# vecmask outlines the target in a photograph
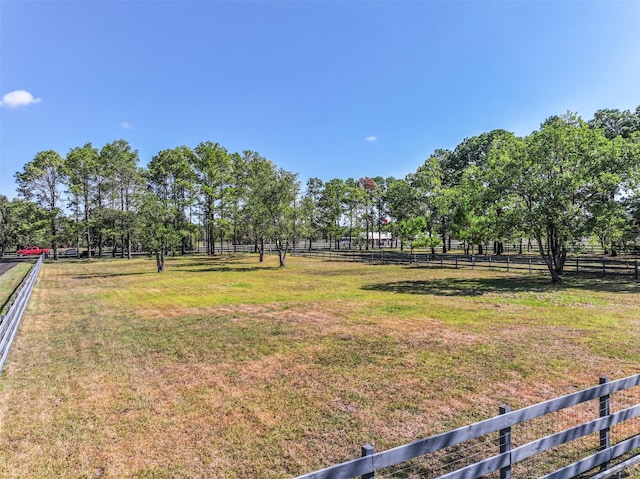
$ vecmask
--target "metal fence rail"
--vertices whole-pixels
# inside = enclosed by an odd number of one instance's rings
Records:
[[[6,315],[0,317],[0,371],[1,373],[4,365],[21,321],[29,299],[43,263],[43,257],[42,254],[22,283],[13,302],[9,308]]]
[[[455,268],[476,268],[495,269],[505,271],[549,272],[547,266],[540,257],[475,255],[412,253],[393,251],[320,250],[293,250],[292,254],[300,256],[314,257],[328,260],[385,264],[411,264],[419,266]],[[576,257],[566,259],[564,270],[565,274],[571,274],[622,275],[640,279],[638,260],[612,260],[589,257]]]
[[[300,476],[295,479],[345,479],[359,477],[370,479],[376,477],[415,477],[440,479],[513,478],[529,479],[533,478],[558,479],[583,478],[604,479],[640,462],[640,374],[610,382],[604,377],[597,386],[514,411],[503,405],[498,416],[392,449],[376,453],[372,446],[363,446],[360,458]],[[494,439],[484,442],[490,446],[479,459],[464,449],[465,444],[476,445],[482,438],[490,436]],[[456,458],[473,457],[472,463],[455,463],[451,468],[452,456],[438,454],[456,447]],[[566,445],[573,445],[575,450],[571,455],[558,449]],[[536,457],[542,457],[540,464],[526,462]],[[412,462],[416,465],[413,469],[401,466]],[[523,425],[533,423],[538,426],[523,429]],[[569,410],[564,418],[559,415]],[[541,429],[540,421],[546,421]]]

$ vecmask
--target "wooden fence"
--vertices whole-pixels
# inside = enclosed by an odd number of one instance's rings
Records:
[[[371,251],[343,250],[295,250],[291,253],[295,255],[314,257],[328,260],[385,264],[413,264],[419,266],[457,268],[482,268],[508,271],[549,272],[542,258],[533,256],[505,256],[414,253],[381,250]],[[581,274],[620,275],[640,279],[639,272],[638,260],[612,260],[593,257],[571,257],[565,261],[564,274]]]
[[[506,406],[501,407],[498,416],[389,450],[377,453],[371,445],[363,446],[360,458],[300,476],[296,479],[344,479],[358,477],[369,479],[376,477],[457,479],[494,478],[504,479],[519,478],[567,479],[576,478],[604,479],[617,475],[640,462],[640,390],[640,374],[610,382],[604,377],[597,386],[521,409],[512,411]],[[463,447],[468,444],[473,446],[487,436],[495,439],[479,443],[490,445],[481,459],[469,464],[460,464],[461,459],[479,457]],[[561,448],[568,445],[575,445],[573,457]],[[540,429],[540,421],[546,421],[547,428]],[[537,427],[527,426],[538,421]],[[447,450],[454,452],[449,454],[441,454]],[[562,429],[566,423],[571,426]]]
[[[21,321],[29,299],[43,263],[43,255],[41,255],[24,280],[18,290],[13,302],[9,308],[6,315],[0,317],[0,371],[1,373],[4,365]]]

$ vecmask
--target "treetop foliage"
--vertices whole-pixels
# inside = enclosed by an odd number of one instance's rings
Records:
[[[16,176],[20,199],[11,201],[0,196],[0,245],[3,249],[41,242],[53,245],[84,245],[89,250],[109,246],[129,254],[140,243],[157,254],[159,270],[165,253],[189,251],[197,242],[204,242],[210,255],[216,252],[216,243],[253,243],[259,252],[266,241],[276,244],[283,267],[287,251],[295,241],[329,240],[336,247],[372,248],[386,231],[404,246],[449,249],[452,238],[461,241],[466,252],[486,253],[493,243],[494,254],[501,254],[504,242],[522,244],[523,238],[533,242],[547,263],[553,280],[560,282],[567,251],[578,248],[585,238],[594,238],[608,254],[634,250],[639,238],[640,106],[635,110],[599,109],[588,122],[573,113],[549,117],[532,134],[521,138],[501,128],[464,139],[452,150],[438,149],[405,178],[309,179],[303,193],[296,174],[283,170],[253,150],[233,154],[217,142],[205,141],[192,148],[183,146],[159,151],[144,169],[139,166],[138,154],[125,140],[117,140],[98,149],[90,143],[70,150],[65,159],[53,150],[40,152]]]

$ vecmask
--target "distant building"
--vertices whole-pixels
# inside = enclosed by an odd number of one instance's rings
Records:
[[[391,246],[392,237],[391,233],[385,232],[377,233],[379,232],[368,232],[368,238],[369,242],[373,242],[373,246],[380,246],[384,247]],[[363,239],[367,236],[363,233],[362,237]]]

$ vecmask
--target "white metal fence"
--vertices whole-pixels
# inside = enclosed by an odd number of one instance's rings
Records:
[[[21,321],[29,299],[43,263],[43,257],[42,254],[36,263],[25,278],[8,310],[6,315],[0,317],[0,371],[1,373],[4,365]]]

